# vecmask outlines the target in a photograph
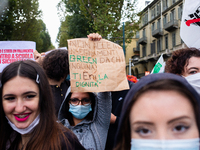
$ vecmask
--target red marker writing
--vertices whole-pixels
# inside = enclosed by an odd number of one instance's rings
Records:
[[[186,23],[187,26],[189,26],[193,23],[200,22],[200,18],[197,19],[187,20]]]

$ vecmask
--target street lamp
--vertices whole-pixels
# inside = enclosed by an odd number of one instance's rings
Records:
[[[134,64],[130,62],[134,59],[130,58],[129,59],[129,75],[131,75],[131,67],[135,65]]]

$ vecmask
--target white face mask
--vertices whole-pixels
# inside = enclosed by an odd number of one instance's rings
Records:
[[[197,73],[186,77],[185,78],[190,84],[197,92],[200,96],[200,73]]]
[[[199,150],[199,138],[195,138],[197,139],[192,139],[174,140],[157,140],[151,139],[153,140],[143,139],[132,139],[131,142],[131,150]]]
[[[21,129],[18,128],[6,117],[8,121],[8,122],[12,128],[14,130],[19,133],[23,135],[26,134],[33,132],[32,131],[39,122],[40,120],[40,115],[38,115],[35,119],[27,128]]]

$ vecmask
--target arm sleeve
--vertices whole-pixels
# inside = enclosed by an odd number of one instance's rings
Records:
[[[96,119],[95,123],[104,128],[108,128],[110,123],[111,111],[112,106],[110,105],[112,105],[111,94],[110,92],[101,92],[97,94],[97,110]]]

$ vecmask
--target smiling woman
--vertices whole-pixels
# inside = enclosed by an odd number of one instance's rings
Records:
[[[39,89],[36,83],[28,78],[17,76],[16,76],[4,84],[4,86],[2,94],[3,100],[2,98],[3,103],[3,107],[5,114],[8,119],[10,124],[14,124],[18,129],[23,129],[28,127],[37,117],[37,115],[39,119]],[[23,132],[20,133],[23,134]],[[19,88],[14,88],[17,87]]]
[[[62,125],[56,122],[56,117],[55,117],[53,101],[50,87],[49,86],[47,78],[42,68],[36,62],[29,60],[24,61],[19,61],[12,63],[5,68],[1,74],[0,89],[0,131],[1,135],[0,142],[0,149],[5,150],[37,150],[48,150],[52,149],[59,150],[65,150],[84,149],[81,145],[76,137],[70,130],[66,128]]]

